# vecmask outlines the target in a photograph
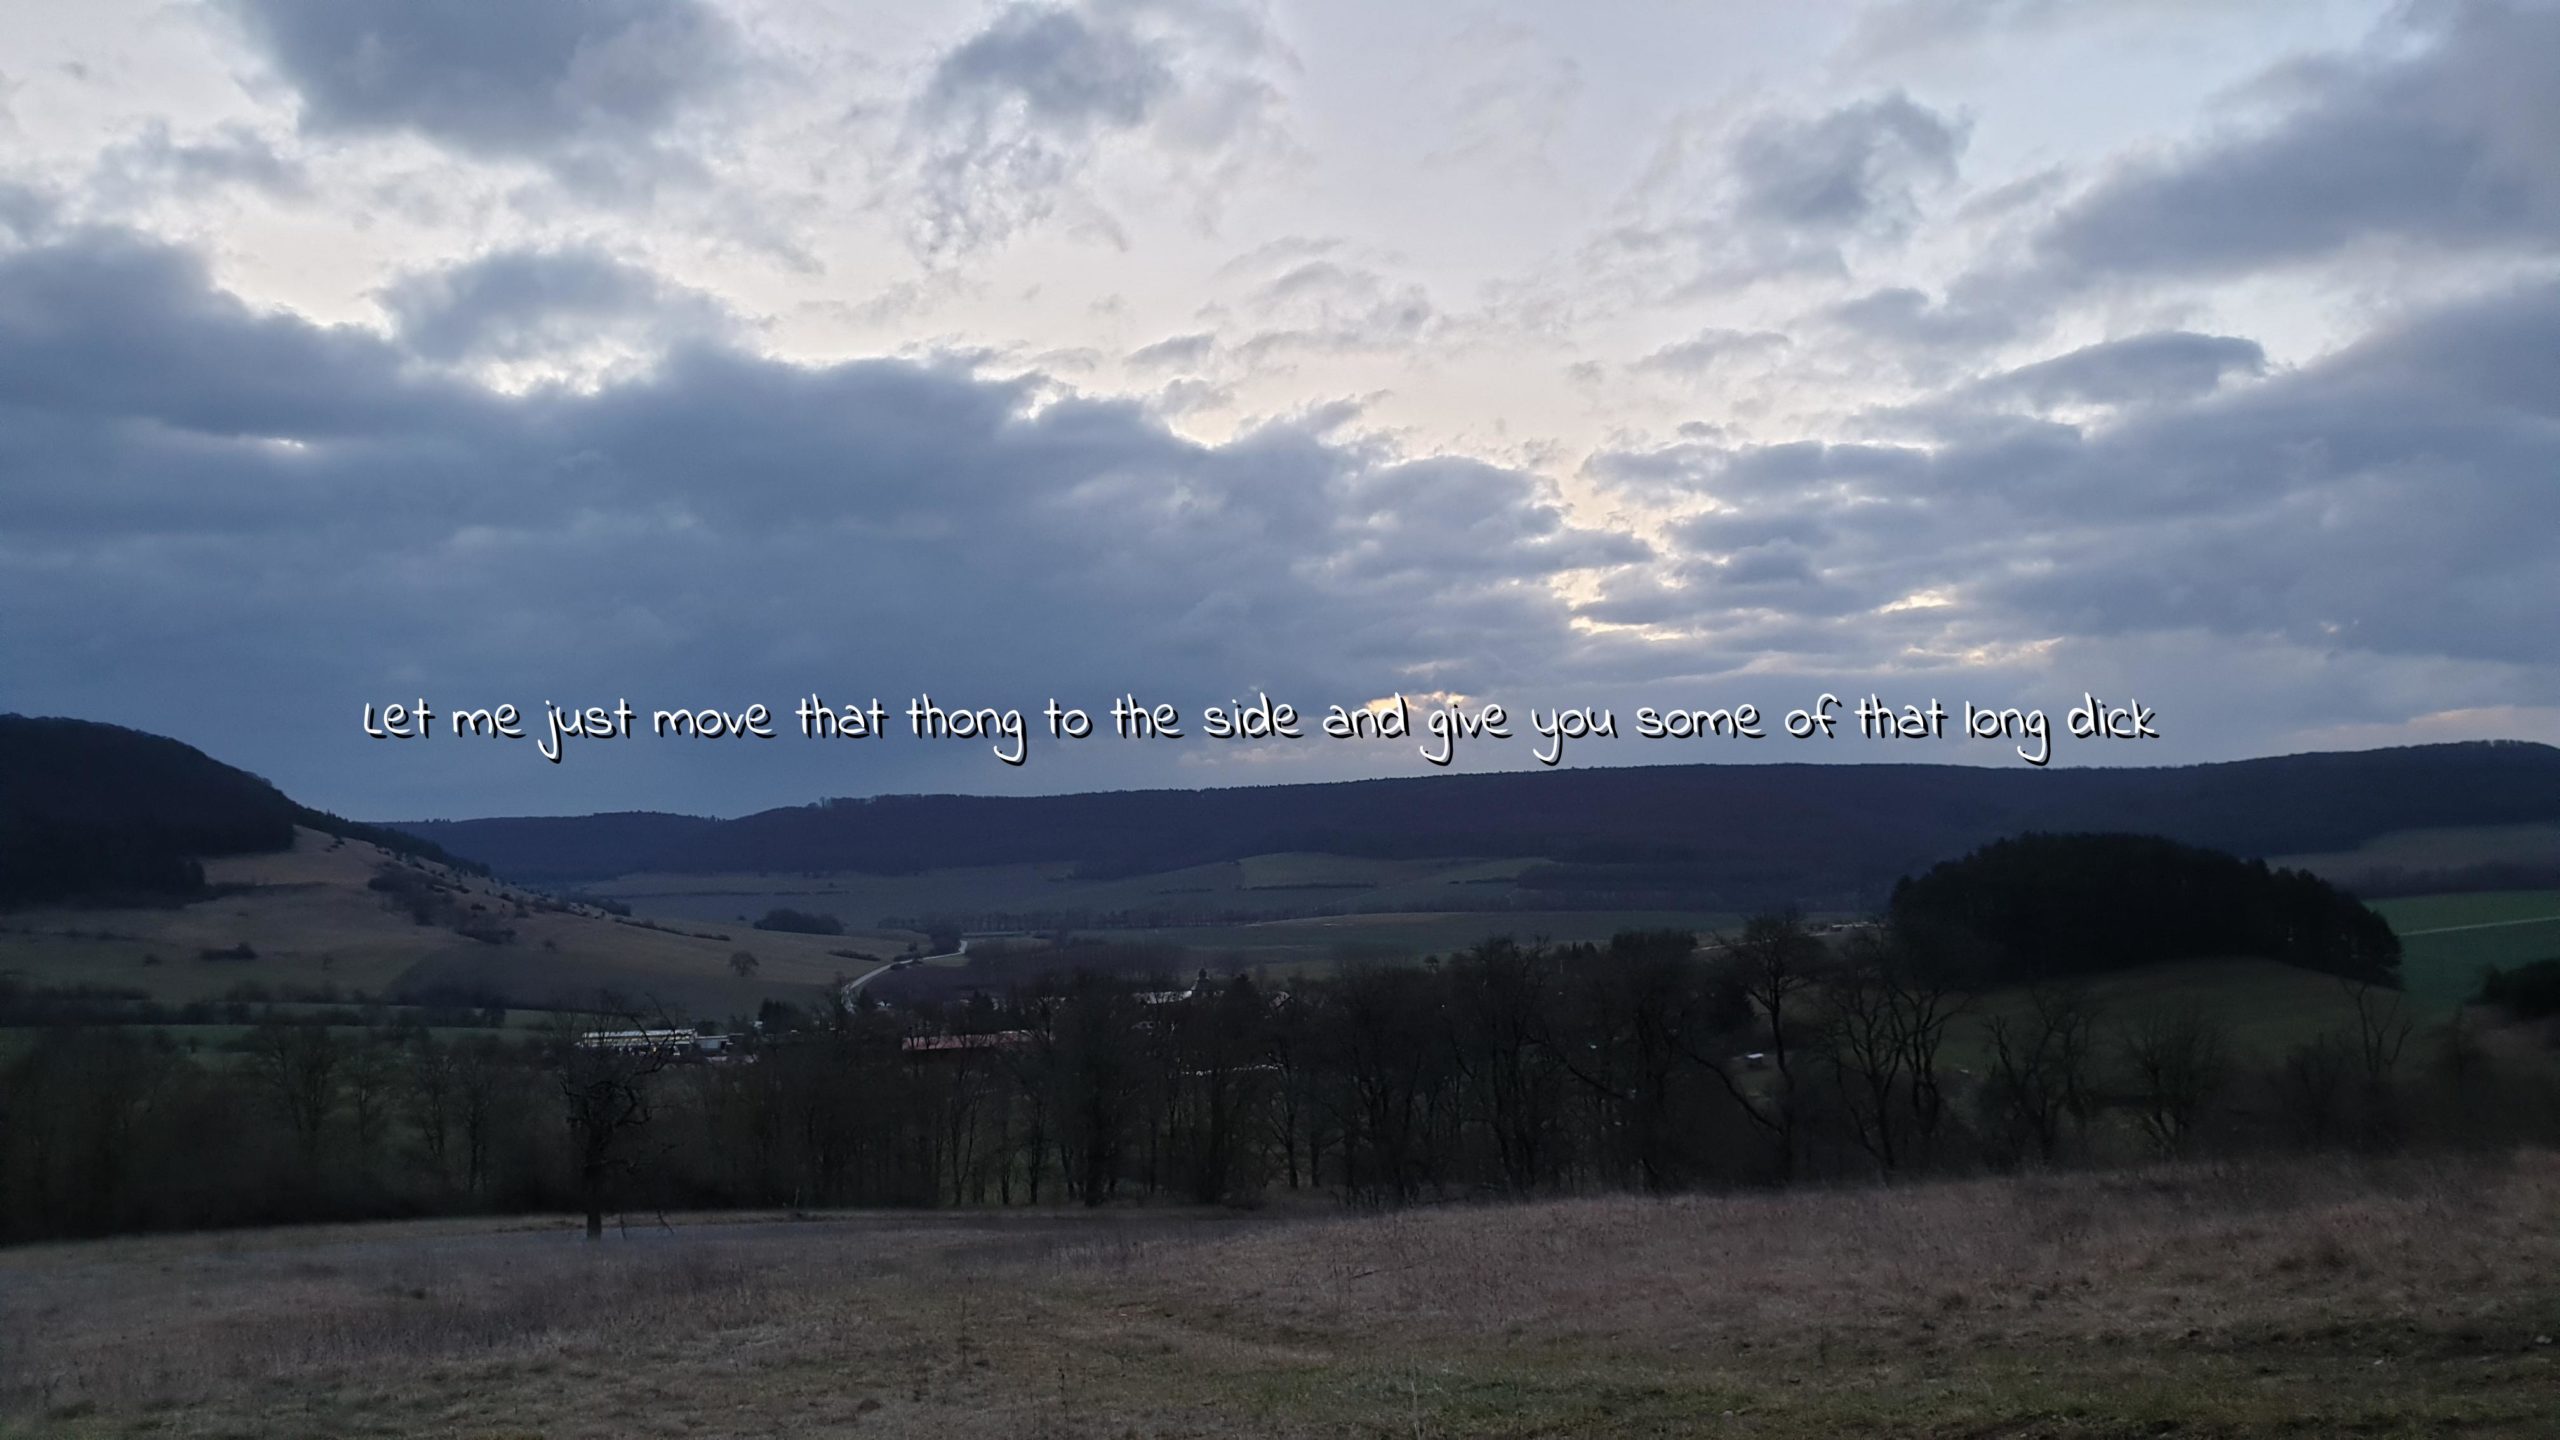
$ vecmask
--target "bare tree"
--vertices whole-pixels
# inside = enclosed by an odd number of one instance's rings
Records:
[[[1733,1073],[1729,1061],[1694,1045],[1684,1046],[1692,1058],[1710,1072],[1751,1121],[1770,1133],[1776,1147],[1779,1179],[1792,1179],[1798,1157],[1800,1106],[1790,1023],[1800,1025],[1829,958],[1828,950],[1793,911],[1751,917],[1738,938],[1718,940],[1712,948],[1721,953],[1720,970],[1731,979],[1768,1028],[1773,1083],[1757,1095]]]
[[[317,1176],[326,1123],[338,1100],[337,1074],[342,1057],[339,1045],[325,1026],[269,1020],[256,1028],[246,1042],[249,1066],[285,1114],[308,1173]]]
[[[2295,1127],[2297,1138],[2309,1146],[2323,1146],[2333,1140],[2341,1129],[2352,1072],[2356,1064],[2354,1042],[2339,1032],[2331,1029],[2291,1049],[2274,1077],[2278,1101]]]
[[[513,1112],[519,1070],[494,1037],[477,1037],[454,1048],[453,1061],[455,1115],[461,1127],[465,1192],[475,1197],[481,1194],[488,1177],[493,1142],[504,1119]]]
[[[1935,1148],[1947,1111],[1947,1100],[1941,1077],[1940,1059],[1949,1028],[1968,1008],[1968,997],[1956,982],[1928,968],[1908,945],[1896,940],[1886,949],[1885,974],[1896,1038],[1904,1053],[1904,1066],[1915,1141],[1923,1159]]]
[[[2195,1001],[2144,1015],[2119,1037],[2123,1057],[2138,1086],[2138,1116],[2146,1134],[2162,1154],[2176,1154],[2196,1129],[2228,1078],[2228,1048],[2225,1030]]]
[[[1591,1138],[1605,1145],[1646,1189],[1675,1189],[1695,1171],[1695,1137],[1684,1119],[1685,1078],[1692,1067],[1711,1073],[1743,1115],[1769,1136],[1781,1172],[1793,1161],[1792,1103],[1784,1094],[1764,1098],[1734,1073],[1727,1059],[1737,1043],[1747,1044],[1752,1011],[1736,975],[1699,964],[1695,936],[1679,930],[1623,934],[1573,965],[1564,975],[1563,1004],[1544,1007],[1535,1024],[1541,1044],[1593,1101]]]
[[[1873,957],[1860,957],[1860,962],[1844,966],[1826,976],[1821,991],[1826,1022],[1827,1053],[1853,1137],[1889,1180],[1900,1164],[1898,1095],[1911,1053],[1903,1042],[1892,984]]]
[[[2093,1109],[2091,1077],[2097,1009],[2084,987],[2039,985],[2029,991],[2029,1009],[2025,1015],[1994,1015],[1986,1026],[1992,1049],[1991,1100],[2015,1151],[2032,1145],[2039,1159],[2050,1162],[2059,1152],[2066,1125],[2084,1123]]]
[[[2363,1120],[2366,1142],[2376,1144],[2386,1143],[2396,1132],[2398,1115],[2394,1104],[2393,1079],[2399,1060],[2416,1023],[2401,991],[2358,980],[2341,980],[2353,1004],[2355,1057],[2362,1081]]]
[[[599,1239],[612,1178],[632,1168],[628,1143],[654,1119],[651,1081],[675,1058],[670,1045],[630,1037],[640,1032],[674,1030],[661,1015],[651,1025],[643,1010],[604,995],[596,1006],[593,1025],[581,1032],[566,1020],[554,1046],[553,1069],[566,1114],[589,1240]]]
[[[349,1111],[356,1163],[363,1176],[373,1178],[378,1157],[392,1117],[398,1069],[394,1056],[383,1041],[372,1033],[358,1035],[345,1047],[339,1067],[341,1087]]]
[[[1504,1188],[1515,1195],[1529,1194],[1541,1184],[1563,1149],[1563,1068],[1542,1041],[1541,1013],[1557,1003],[1560,986],[1550,953],[1504,940],[1491,941],[1451,957],[1442,974],[1447,988],[1451,1054],[1468,1105],[1491,1136]]]
[[[1771,1064],[1782,1080],[1792,1076],[1788,1017],[1800,1013],[1799,1002],[1818,987],[1827,951],[1796,914],[1787,912],[1751,917],[1739,938],[1717,942],[1731,972],[1739,978],[1744,993],[1762,1016],[1770,1030]]]
[[[460,1085],[460,1066],[453,1050],[438,1044],[422,1029],[408,1048],[398,1074],[397,1103],[418,1141],[420,1157],[440,1193],[449,1190],[452,1180],[449,1159]]]

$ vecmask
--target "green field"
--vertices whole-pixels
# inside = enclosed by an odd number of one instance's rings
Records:
[[[2412,999],[2434,1010],[2445,1011],[2472,998],[2478,991],[2482,970],[2560,956],[2560,891],[2543,890],[2410,897],[2376,902],[2371,906],[2389,920],[2404,942],[2402,973]]]
[[[679,924],[737,925],[776,907],[831,913],[854,927],[943,916],[970,930],[1065,929],[1082,938],[1179,948],[1190,962],[1295,972],[1357,960],[1402,961],[1459,950],[1498,936],[1569,943],[1602,940],[1628,929],[1673,928],[1706,934],[1737,927],[1743,917],[1717,910],[1551,910],[1554,896],[1510,884],[1534,859],[1386,859],[1286,852],[1127,878],[1085,879],[1064,863],[938,870],[900,877],[851,874],[632,875],[589,888],[631,905],[637,913]]]
[[[1602,941],[1627,930],[1676,929],[1707,936],[1740,926],[1742,917],[1730,913],[1699,911],[1540,911],[1535,910],[1388,913],[1296,918],[1249,924],[1081,932],[1124,942],[1178,946],[1205,959],[1216,958],[1240,965],[1295,971],[1360,961],[1397,962],[1461,951],[1493,938],[1510,938],[1525,944],[1541,940],[1564,944]]]
[[[2234,1057],[2253,1064],[2271,1060],[2324,1032],[2353,1026],[2355,1011],[2349,991],[2334,978],[2263,959],[2215,958],[2162,963],[2094,977],[2085,988],[2097,1011],[2101,1046],[2112,1052],[2115,1037],[2127,1026],[2184,1005],[2199,1004],[2224,1028]],[[2023,990],[2002,990],[1984,995],[1961,1017],[1949,1036],[1948,1059],[1959,1066],[1977,1071],[1989,1062],[1989,1024],[1998,1017],[2018,1025],[2031,1014],[2029,999]],[[2421,1012],[2421,1020],[2440,1018],[2433,1012]]]
[[[1509,903],[1520,892],[1507,882],[1537,861],[1524,859],[1388,860],[1287,852],[1132,876],[1091,879],[1066,862],[934,870],[910,875],[822,874],[629,875],[588,887],[592,893],[622,900],[639,914],[687,921],[745,923],[776,907],[833,914],[853,929],[938,915],[953,917],[966,928],[1091,929],[1234,923],[1331,913],[1485,908]]]

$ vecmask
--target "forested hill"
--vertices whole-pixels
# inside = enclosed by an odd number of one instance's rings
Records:
[[[0,907],[77,898],[180,897],[202,889],[200,858],[280,850],[290,846],[297,825],[445,860],[432,842],[347,821],[296,803],[268,782],[170,738],[84,720],[0,714]]]
[[[2030,830],[2140,832],[2249,856],[2346,849],[2385,831],[2560,820],[2560,749],[2521,742],[2481,742],[2346,753],[2319,753],[2190,767],[2053,770],[1920,765],[1796,764],[1594,768],[1191,791],[1131,791],[1047,797],[898,796],[832,801],[718,821],[658,814],[397,823],[402,829],[524,880],[578,880],[643,870],[698,873],[839,870],[887,873],[1036,861],[1073,861],[1090,874],[1141,873],[1265,853],[1303,851],[1379,856],[1540,856],[1557,862],[1528,879],[1558,891],[1690,887],[1701,881],[1737,904],[1782,894],[1806,901],[1878,902],[1896,879],[1999,838]]]
[[[1924,945],[1941,936],[1975,979],[2019,981],[2098,973],[2166,958],[2233,955],[2262,957],[2356,980],[2393,982],[2402,944],[2382,916],[2313,875],[2143,835],[2031,833],[1992,844],[1895,885],[1890,912],[1904,935]]]

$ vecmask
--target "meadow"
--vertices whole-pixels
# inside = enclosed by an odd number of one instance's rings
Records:
[[[2507,1158],[2300,1161],[1667,1198],[1618,1196],[1369,1215],[1179,1210],[642,1218],[591,1246],[553,1222],[439,1221],[43,1245],[0,1253],[0,1436],[330,1437],[913,1436],[1893,1436],[2547,1435],[2560,1380],[2560,1156],[2530,1150]]]
[[[776,906],[832,913],[854,929],[940,913],[960,917],[969,928],[1120,928],[1241,922],[1350,911],[1484,909],[1512,905],[1520,892],[1510,883],[1538,861],[1523,859],[1381,859],[1320,854],[1277,853],[1132,875],[1094,876],[1067,862],[934,869],[907,874],[816,873],[636,874],[596,883],[592,892],[627,902],[639,913],[710,922],[754,916]]]
[[[2372,906],[2390,922],[2403,941],[2402,977],[2413,1003],[2432,1012],[2445,1013],[2478,993],[2482,971],[2560,956],[2560,891],[2537,890],[2425,896],[2376,901]]]

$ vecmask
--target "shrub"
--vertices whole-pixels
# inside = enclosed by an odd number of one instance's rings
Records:
[[[832,914],[804,912],[783,908],[773,908],[754,923],[754,928],[769,931],[821,935],[842,935],[845,931],[844,923]]]
[[[2560,1013],[2560,956],[2533,961],[2508,969],[2491,969],[2485,973],[2478,1002],[2497,1006],[2520,1019],[2541,1019]]]

